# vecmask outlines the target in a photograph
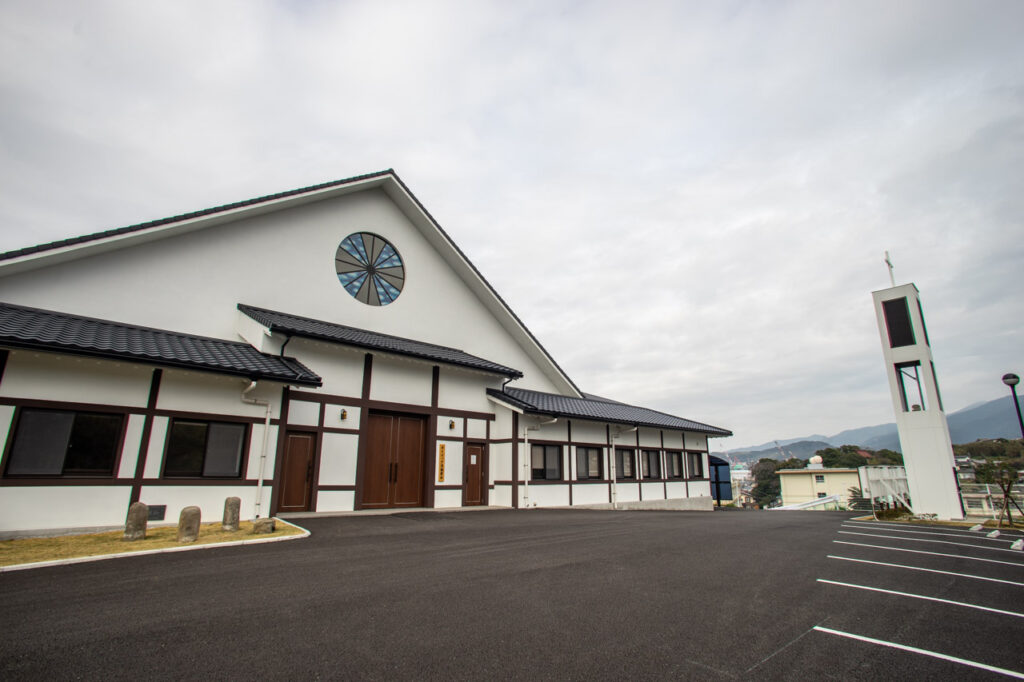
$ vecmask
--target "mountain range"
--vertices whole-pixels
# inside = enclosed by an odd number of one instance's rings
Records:
[[[805,459],[813,455],[817,450],[844,445],[854,445],[873,450],[888,449],[900,452],[900,445],[895,422],[880,425],[848,429],[831,436],[817,434],[796,438],[784,439],[729,451],[726,455],[733,461],[756,461],[761,458],[786,459],[790,457]],[[947,415],[951,439],[955,445],[988,438],[1021,438],[1021,432],[1011,395],[972,405]],[[721,457],[723,453],[713,453]]]

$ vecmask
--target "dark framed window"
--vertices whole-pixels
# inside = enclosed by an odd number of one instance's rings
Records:
[[[683,466],[682,452],[666,452],[666,478],[683,478],[685,474]]]
[[[10,476],[113,476],[123,429],[124,415],[116,414],[21,408],[5,473]]]
[[[600,448],[588,447],[576,447],[576,460],[577,464],[576,473],[577,480],[596,479],[602,479],[602,451]]]
[[[661,479],[660,455],[660,451],[656,450],[642,450],[641,455],[641,471],[643,479]]]
[[[553,445],[531,445],[531,480],[562,480],[562,451],[561,446]]]
[[[901,363],[895,364],[895,369],[903,411],[921,411],[926,409],[925,396],[921,366],[919,361]]]
[[[698,452],[688,452],[689,476],[692,478],[703,478],[703,454]]]
[[[249,425],[242,423],[198,421],[193,420],[175,419],[170,425],[163,475],[167,477],[194,477],[239,478],[242,472],[243,449]]]
[[[906,298],[900,298],[882,302],[883,312],[890,344],[892,348],[907,346],[916,344],[916,340],[911,322],[908,302]]]
[[[825,482],[825,478],[823,474],[815,474],[815,483],[823,483]]]
[[[634,465],[634,450],[630,448],[617,448],[615,452],[616,464],[616,479],[635,479],[636,475]]]

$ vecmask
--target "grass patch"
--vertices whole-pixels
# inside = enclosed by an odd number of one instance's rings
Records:
[[[100,533],[39,538],[22,538],[0,541],[0,567],[20,564],[160,549],[216,544],[246,540],[273,538],[303,534],[302,530],[277,520],[275,533],[256,535],[252,533],[252,521],[241,521],[239,530],[235,532],[223,531],[221,522],[202,524],[198,539],[192,543],[177,543],[177,526],[148,527],[146,539],[130,542],[123,540],[124,530],[111,531]]]

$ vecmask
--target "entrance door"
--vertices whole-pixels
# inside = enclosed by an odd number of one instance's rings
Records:
[[[426,436],[426,419],[418,417],[378,414],[369,414],[367,427],[363,477],[363,490],[362,507],[367,508],[394,507],[417,507],[423,505],[424,471],[424,460]]]
[[[464,496],[463,505],[468,506],[478,506],[484,503],[483,495],[485,470],[484,465],[484,446],[476,444],[468,444],[465,449],[464,462]]]
[[[315,434],[299,432],[289,432],[286,436],[284,459],[281,470],[281,487],[278,511],[283,512],[310,511],[310,506],[315,448]]]

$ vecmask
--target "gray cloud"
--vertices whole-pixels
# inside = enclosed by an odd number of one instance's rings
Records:
[[[1024,97],[1024,6],[1017,2],[649,3],[269,2],[144,4],[114,1],[90,3],[7,2],[0,9],[0,249],[14,248],[393,166],[583,389],[729,427],[737,433],[728,446],[883,422],[892,418],[869,292],[889,285],[881,252],[892,252],[900,279],[920,286],[948,409],[999,395],[999,375],[1022,367],[1020,286]]]

